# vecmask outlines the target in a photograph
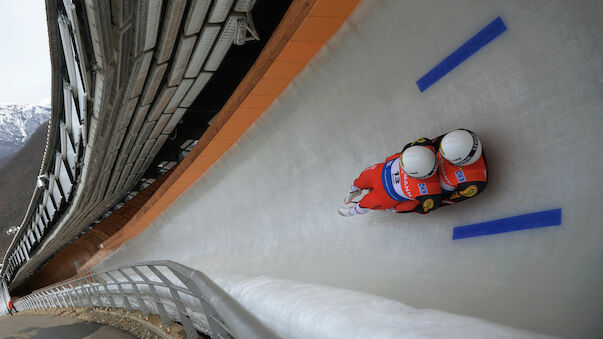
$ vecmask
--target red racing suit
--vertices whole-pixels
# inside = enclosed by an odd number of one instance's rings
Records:
[[[439,148],[439,143],[443,136],[434,139],[434,144],[438,149],[436,155],[438,163],[438,172],[442,194],[442,206],[450,205],[476,196],[484,190],[487,184],[487,168],[485,158],[483,152],[479,159],[471,165],[459,166],[454,165],[443,157]]]
[[[371,189],[370,193],[364,196],[359,203],[359,207],[377,210],[393,209],[398,213],[414,212],[422,214],[426,214],[440,206],[441,192],[439,180],[438,176],[435,174],[426,179],[418,179],[408,176],[402,169],[400,163],[400,152],[387,158],[384,163],[376,164],[365,169],[354,182],[354,186],[361,189]],[[416,142],[408,144],[404,149],[413,145],[421,145],[434,149],[430,139],[421,138]]]
[[[8,304],[9,312],[12,317],[13,313],[17,313],[16,307],[15,309],[13,302],[11,301],[13,300],[9,300]]]

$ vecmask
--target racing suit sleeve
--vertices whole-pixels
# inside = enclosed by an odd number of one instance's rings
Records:
[[[454,204],[471,198],[476,196],[482,192],[485,188],[487,182],[483,181],[471,181],[469,182],[464,182],[459,184],[456,190],[449,192],[443,192],[442,197],[442,206]]]
[[[414,212],[421,214],[426,214],[440,207],[441,201],[441,194],[434,194],[430,195],[425,195],[417,197],[416,200],[420,202],[415,208]]]
[[[397,213],[406,213],[413,212],[421,214],[426,214],[440,207],[441,195],[439,194],[433,194],[431,195],[425,195],[417,197],[416,200],[404,201],[396,205],[395,209]]]
[[[385,159],[385,163],[389,162],[389,161],[397,158],[401,156],[399,155],[402,153],[397,153],[395,154],[390,156]]]

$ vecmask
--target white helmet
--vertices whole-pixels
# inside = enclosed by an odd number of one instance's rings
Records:
[[[421,179],[427,178],[433,175],[437,169],[437,164],[434,152],[425,146],[415,145],[417,146],[410,146],[403,151],[400,157],[401,168],[411,177]]]
[[[440,151],[443,157],[448,160],[454,165],[459,166],[469,165],[475,163],[480,157],[482,153],[482,145],[478,138],[473,132],[462,129],[458,129],[448,133],[442,138],[440,145]]]

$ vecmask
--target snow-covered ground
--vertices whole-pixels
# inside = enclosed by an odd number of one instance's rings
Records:
[[[334,325],[346,318],[352,335],[373,327],[375,335],[392,326],[408,336],[432,335],[429,326],[445,336],[453,330],[437,311],[416,311],[430,321],[408,321],[402,328],[395,327],[409,319],[408,307],[444,311],[549,335],[578,338],[603,338],[603,245],[602,211],[603,117],[603,2],[595,0],[565,1],[480,0],[432,1],[364,0],[339,31],[230,151],[148,228],[98,266],[98,270],[146,260],[170,259],[206,272],[267,323],[278,323],[280,334],[306,333],[308,337],[340,337]],[[420,136],[435,136],[458,127],[470,128],[480,135],[488,157],[489,183],[485,192],[475,199],[422,216],[372,212],[364,216],[341,218],[336,212],[348,187],[364,168],[400,150],[404,144]],[[563,208],[562,226],[452,241],[453,227],[554,208]],[[499,15],[509,29],[421,94],[414,82]],[[384,297],[396,304],[386,312],[396,319],[396,324],[360,313],[356,318],[341,310],[358,310],[359,301],[369,311],[379,309]],[[244,288],[253,281],[265,279],[277,298],[264,289]],[[310,285],[316,287],[312,295],[301,293]],[[304,316],[318,320],[304,322]],[[249,279],[228,278],[241,275]]]

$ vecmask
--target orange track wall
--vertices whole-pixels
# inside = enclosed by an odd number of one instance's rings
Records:
[[[294,0],[282,21],[251,69],[195,147],[178,165],[157,191],[121,230],[103,243],[104,249],[97,252],[88,262],[78,269],[78,273],[83,273],[91,269],[115,249],[142,231],[172,203],[233,145],[246,130],[264,111],[303,68],[315,54],[338,29],[361,0]]]

